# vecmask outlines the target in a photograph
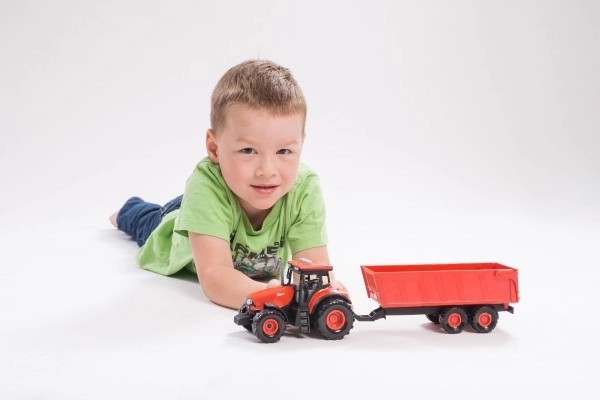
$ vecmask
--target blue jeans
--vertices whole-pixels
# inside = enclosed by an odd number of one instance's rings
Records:
[[[167,213],[180,208],[183,195],[180,195],[162,206],[152,203],[147,202],[138,197],[132,197],[128,199],[119,211],[117,217],[117,223],[118,229],[130,235],[137,243],[139,247],[143,246],[151,233],[160,223],[162,219]]]

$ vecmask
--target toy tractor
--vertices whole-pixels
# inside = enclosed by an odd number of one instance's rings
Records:
[[[282,274],[281,281],[282,286],[260,290],[249,295],[234,318],[234,322],[255,334],[258,339],[266,343],[278,342],[288,326],[299,327],[300,333],[307,333],[314,329],[318,330],[325,339],[332,340],[339,340],[349,333],[353,326],[354,316],[352,304],[346,291],[335,288],[330,285],[329,272],[334,269],[330,264],[315,262],[306,259],[290,260],[286,273]]]

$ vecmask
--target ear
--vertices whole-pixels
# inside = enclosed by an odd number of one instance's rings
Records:
[[[212,129],[208,129],[206,135],[206,149],[209,157],[213,163],[218,164],[218,145],[216,141],[215,134],[215,133]]]

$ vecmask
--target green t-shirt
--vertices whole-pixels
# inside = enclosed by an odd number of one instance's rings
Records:
[[[318,176],[305,165],[300,165],[295,183],[291,190],[276,203],[264,221],[260,230],[254,230],[239,204],[237,198],[226,185],[218,165],[206,158],[199,162],[187,181],[181,208],[166,215],[141,248],[137,257],[140,267],[164,275],[171,275],[185,268],[195,273],[187,232],[210,235],[227,240],[230,244],[232,259],[235,268],[256,279],[276,277],[294,253],[310,248],[328,244],[325,223],[325,208],[320,187]]]

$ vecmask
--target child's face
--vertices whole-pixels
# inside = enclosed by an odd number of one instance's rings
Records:
[[[303,143],[303,118],[301,114],[294,114],[286,116],[275,116],[264,110],[256,110],[244,105],[235,104],[229,107],[225,123],[218,133],[209,130],[207,136],[207,150],[212,161],[219,164],[224,180],[232,191],[238,198],[241,206],[250,219],[263,215],[283,196],[291,189],[296,179]]]

